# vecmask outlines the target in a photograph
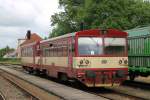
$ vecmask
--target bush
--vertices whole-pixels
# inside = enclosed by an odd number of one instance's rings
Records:
[[[0,57],[0,63],[4,63],[13,64],[20,64],[20,59],[18,58],[4,58]]]

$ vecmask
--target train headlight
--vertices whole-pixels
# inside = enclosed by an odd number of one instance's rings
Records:
[[[122,60],[119,60],[119,64],[122,64]]]
[[[128,64],[128,60],[124,60],[124,64]]]
[[[81,60],[80,59],[78,66],[81,67],[90,67],[91,66],[91,62],[89,60],[85,59]]]
[[[89,60],[85,60],[85,62],[88,66],[89,63]]]
[[[80,60],[80,65],[84,64],[83,63],[83,60]]]

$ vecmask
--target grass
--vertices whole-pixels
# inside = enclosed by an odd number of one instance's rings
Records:
[[[19,58],[0,58],[0,64],[21,64],[21,62]]]

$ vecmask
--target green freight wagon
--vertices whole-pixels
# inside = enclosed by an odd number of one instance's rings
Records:
[[[128,61],[129,65],[129,74],[130,80],[135,80],[133,79],[137,76],[142,76],[146,77],[150,75],[150,26],[146,26],[148,27],[137,28],[125,31],[128,32],[128,58],[129,56],[128,60],[130,61]]]

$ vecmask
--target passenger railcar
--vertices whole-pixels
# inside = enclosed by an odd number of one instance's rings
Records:
[[[128,70],[127,37],[127,33],[114,29],[102,30],[97,29],[93,30],[86,30],[72,33],[42,41],[35,43],[29,44],[21,47],[22,53],[22,63],[25,69],[31,73],[32,72],[44,73],[52,77],[55,77],[60,79],[61,80],[66,81],[72,79],[77,80],[89,87],[113,86],[117,86],[122,83],[122,81],[126,80],[128,74]],[[25,56],[31,56],[29,57],[24,57],[25,49],[29,49],[25,52],[30,52],[31,54]]]
[[[128,52],[129,62],[129,72],[130,80],[134,80],[135,78],[135,77],[139,76],[143,76],[145,77],[150,75],[150,26],[146,26],[148,27],[135,28],[130,30],[125,31],[128,32],[129,36],[128,37],[129,48]]]

